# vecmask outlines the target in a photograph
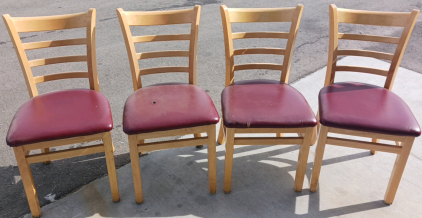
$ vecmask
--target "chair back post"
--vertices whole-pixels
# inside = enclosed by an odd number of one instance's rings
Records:
[[[394,54],[393,59],[390,66],[384,88],[391,90],[393,86],[395,78],[403,56],[406,47],[415,24],[417,20],[419,14],[419,10],[414,9],[411,13],[409,17],[406,25],[403,30],[403,32],[400,38],[399,44],[397,46],[396,51]]]
[[[193,10],[193,16],[194,18],[191,25],[190,41],[189,52],[189,83],[193,85],[197,85],[197,58],[198,40],[198,36],[200,17],[201,7],[198,5],[196,5]]]
[[[228,9],[226,5],[222,5],[221,4],[220,9],[222,20],[224,37],[225,45],[225,52],[226,74],[226,78],[225,85],[226,87],[230,85],[230,84],[234,82],[234,64],[233,45],[232,32],[230,19]]]
[[[292,56],[293,56],[294,47],[299,27],[303,10],[304,6],[300,4],[298,4],[292,17],[292,22],[286,47],[286,51],[284,55],[283,65],[282,70],[280,81],[285,83],[288,84],[290,69]]]
[[[24,75],[29,94],[31,98],[39,95],[35,84],[56,80],[74,78],[89,78],[90,89],[100,91],[98,81],[95,45],[95,26],[96,10],[91,8],[88,12],[75,14],[33,17],[11,17],[7,14],[2,16],[4,20],[13,44]],[[86,38],[69,39],[22,43],[19,33],[34,32],[50,31],[68,29],[73,29],[75,28],[86,28]],[[71,46],[74,45],[87,45],[87,55],[65,56],[32,60],[28,60],[27,56],[25,52],[27,50],[65,46]],[[62,63],[69,63],[71,62],[87,62],[88,72],[68,72],[44,75],[34,77],[31,68],[34,67]]]
[[[97,68],[96,51],[96,43],[95,39],[96,29],[96,9],[92,8],[88,10],[88,24],[86,29],[87,39],[87,62],[89,78],[90,89],[100,92],[100,91]]]
[[[140,70],[138,60],[136,56],[136,51],[135,46],[133,40],[133,38],[127,18],[123,9],[121,8],[116,9],[118,16],[124,39],[127,51],[129,62],[131,69],[132,78],[134,91],[139,90],[137,89],[142,88],[142,83],[140,74]]]
[[[31,68],[29,64],[28,59],[27,57],[17,30],[9,14],[2,15],[9,34],[13,44],[20,64],[27,87],[30,98],[32,98],[38,95],[38,93],[35,82],[33,76]]]
[[[338,39],[338,25],[337,8],[335,4],[331,4],[330,6],[329,4],[330,27],[329,46],[329,53],[327,67],[326,76],[324,86],[328,86],[330,84],[334,82],[336,64],[337,64]]]

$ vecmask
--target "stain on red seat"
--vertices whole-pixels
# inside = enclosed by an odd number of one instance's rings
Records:
[[[197,86],[186,84],[165,84],[145,87],[138,90],[128,97],[124,108],[123,119],[123,131],[128,135],[168,130],[215,124],[219,122],[219,116],[211,99],[206,92]]]
[[[234,128],[293,128],[312,127],[316,126],[317,122],[315,115],[302,94],[292,87],[279,81],[269,80],[247,80],[234,83],[223,90],[221,103],[222,102],[223,119],[225,127]]]
[[[112,130],[113,126],[112,116],[109,103],[106,97],[97,91],[85,89],[75,89],[73,90],[66,90],[53,92],[37,96],[29,100],[21,106],[15,115],[10,125],[6,140],[8,145],[12,147],[39,142],[89,135],[108,131]]]
[[[335,83],[325,87],[320,91],[319,98],[320,121],[322,125],[330,127],[386,134],[406,136],[419,136],[421,131],[418,123],[407,104],[398,96],[387,89],[373,85],[362,83],[343,82],[339,83]]]

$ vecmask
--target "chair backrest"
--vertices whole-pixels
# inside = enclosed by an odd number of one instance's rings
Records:
[[[37,17],[11,17],[7,14],[3,15],[3,19],[5,23],[11,38],[21,66],[25,79],[30,97],[34,97],[38,95],[36,84],[49,81],[62,79],[75,78],[89,78],[90,89],[100,91],[98,80],[97,71],[95,40],[95,32],[96,10],[91,8],[88,12],[75,14]],[[86,27],[86,38],[45,41],[26,43],[22,43],[18,33],[48,31],[78,28],[82,28]],[[73,45],[87,45],[87,55],[69,56],[57,57],[32,60],[28,60],[25,50],[64,46],[70,46]],[[34,77],[30,68],[40,66],[67,62],[87,62],[88,68],[88,72],[67,72]]]
[[[303,5],[297,5],[297,7],[287,8],[227,8],[224,4],[220,8],[223,26],[225,45],[226,67],[226,81],[225,85],[227,86],[234,82],[234,72],[236,71],[256,69],[279,70],[281,71],[281,81],[287,83],[288,81],[291,59],[293,53],[296,37],[300,22],[303,9]],[[290,32],[232,32],[231,23],[252,23],[254,22],[291,22]],[[279,48],[253,48],[233,49],[233,40],[242,39],[249,39],[252,38],[264,38],[287,39],[287,44],[285,49]],[[267,63],[257,63],[234,65],[234,56],[247,54],[261,54],[284,55],[283,64]]]
[[[197,86],[197,74],[196,70],[197,66],[197,54],[198,32],[200,17],[200,6],[196,5],[193,9],[162,11],[125,11],[120,8],[117,11],[125,42],[132,74],[133,86],[135,91],[142,87],[141,76],[146,75],[160,73],[182,72],[189,73],[189,83]],[[132,36],[130,26],[151,26],[160,25],[183,24],[188,24],[191,23],[191,29],[190,34],[156,35]],[[188,51],[181,51],[177,50],[171,51],[158,51],[152,52],[136,53],[135,47],[134,43],[138,43],[162,41],[173,41],[176,40],[189,40],[190,42]],[[164,57],[189,57],[189,66],[186,67],[180,66],[160,67],[144,69],[140,69],[138,60],[153,58],[161,58]]]
[[[354,10],[338,8],[333,4],[329,6],[330,18],[330,29],[329,50],[329,54],[325,84],[326,86],[334,82],[335,72],[342,71],[359,72],[385,76],[386,80],[384,88],[391,90],[393,86],[394,80],[402,58],[410,36],[417,19],[419,13],[418,9],[411,12],[382,12],[370,11]],[[374,35],[353,34],[341,33],[338,32],[338,23],[343,23],[369,25],[381,26],[402,27],[404,28],[400,37],[390,37]],[[367,50],[338,50],[338,39],[368,41],[394,44],[398,45],[394,54]],[[337,56],[360,56],[369,57],[391,61],[390,69],[386,70],[374,68],[354,66],[337,66]]]

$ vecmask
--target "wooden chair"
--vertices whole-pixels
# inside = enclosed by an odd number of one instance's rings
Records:
[[[301,144],[294,189],[301,192],[305,175],[309,150],[317,121],[313,112],[304,97],[296,90],[287,84],[288,80],[291,59],[295,41],[304,5],[299,5],[295,8],[250,9],[236,8],[228,8],[224,5],[220,6],[224,33],[226,57],[226,87],[222,93],[222,106],[223,120],[219,135],[220,144],[225,143],[224,131],[227,137],[226,148],[224,186],[224,191],[228,194],[231,190],[231,185],[234,145],[281,145]],[[290,32],[240,32],[232,33],[231,23],[249,23],[252,22],[291,22]],[[248,38],[270,38],[287,39],[286,49],[276,48],[255,48],[233,49],[233,40],[245,39]],[[265,80],[249,80],[234,82],[234,72],[252,69],[281,70],[281,81]],[[268,63],[259,63],[234,65],[234,55],[263,54],[284,55],[283,65]],[[275,137],[235,137],[235,133],[276,133]],[[283,137],[283,133],[296,133],[300,137]]]
[[[392,204],[415,138],[421,134],[420,128],[411,111],[404,101],[391,91],[398,68],[408,41],[420,11],[414,10],[409,13],[363,11],[338,8],[334,5],[330,5],[330,31],[329,54],[325,84],[319,95],[319,117],[321,126],[313,169],[310,190],[316,192],[325,146],[327,144],[364,149],[375,151],[380,151],[398,154],[384,199],[386,204]],[[401,37],[388,37],[382,36],[338,33],[338,23],[344,23],[385,26],[404,27]],[[364,50],[338,50],[338,39],[369,41],[396,44],[397,48],[394,54]],[[342,71],[347,71],[374,74],[387,77],[384,88],[363,83],[334,83],[335,74]],[[391,67],[387,70],[355,66],[337,66],[337,56],[349,56],[347,55],[369,57],[391,61]],[[334,133],[353,136],[372,138],[372,142],[357,140],[344,139],[336,137],[328,137],[328,133]],[[398,146],[379,143],[380,139],[384,140],[395,141]]]
[[[113,127],[111,112],[109,102],[100,92],[97,74],[95,43],[95,29],[96,9],[91,9],[86,13],[39,17],[10,17],[7,13],[3,18],[15,48],[24,76],[31,99],[21,106],[12,121],[6,139],[9,146],[13,147],[32,215],[37,218],[41,215],[41,211],[30,167],[31,163],[44,162],[48,163],[53,160],[105,152],[107,166],[113,201],[119,201],[119,194],[113,153],[114,149],[110,132]],[[19,33],[59,30],[73,28],[86,28],[86,38],[71,39],[25,43],[21,42]],[[86,55],[58,57],[32,60],[28,60],[25,50],[72,45],[86,45],[87,51]],[[90,89],[78,89],[59,91],[39,95],[35,84],[54,80],[67,79],[70,78],[88,78]],[[88,72],[68,72],[34,77],[30,68],[34,67],[67,62],[87,62]],[[104,144],[83,147],[50,152],[51,147],[92,141],[102,140]],[[40,149],[43,153],[30,155],[30,151]]]
[[[117,12],[124,37],[132,74],[134,92],[126,101],[123,118],[123,130],[128,136],[136,199],[136,203],[142,203],[143,199],[140,170],[139,153],[165,149],[176,148],[208,144],[208,159],[209,189],[210,193],[216,193],[216,124],[220,119],[212,101],[206,92],[197,87],[197,77],[196,70],[198,31],[200,16],[200,6],[196,6],[192,9],[166,11],[136,12],[124,11],[120,8]],[[130,26],[169,25],[170,24],[191,24],[191,34],[132,36]],[[139,43],[159,41],[172,41],[175,40],[190,40],[189,51],[163,51],[136,53],[134,43]],[[164,84],[142,87],[141,76],[145,75],[172,72],[181,72],[189,74],[189,84],[176,83]],[[164,57],[189,57],[189,66],[185,67],[176,66],[139,69],[138,60]],[[194,134],[195,138],[191,139],[172,140],[163,142],[144,143],[144,139],[183,135]],[[207,132],[206,138],[200,135]]]

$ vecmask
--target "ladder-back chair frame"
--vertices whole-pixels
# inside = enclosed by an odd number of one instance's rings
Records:
[[[225,87],[231,85],[234,81],[234,71],[258,69],[280,70],[281,74],[280,81],[287,84],[288,82],[291,60],[293,54],[294,46],[300,22],[303,9],[303,5],[298,4],[297,7],[287,8],[227,8],[224,4],[220,8],[223,26],[225,45],[226,77]],[[294,188],[297,191],[301,191],[305,175],[309,150],[316,127],[298,128],[226,128],[222,120],[218,141],[221,144],[226,143],[225,169],[224,184],[224,193],[230,193],[231,189],[231,183],[233,159],[234,145],[284,145],[301,144]],[[254,22],[291,22],[290,32],[232,32],[231,23],[252,23]],[[244,39],[249,39],[251,38],[268,38],[287,39],[286,49],[276,48],[255,48],[233,49],[233,40]],[[263,54],[284,55],[283,65],[271,63],[257,63],[234,65],[234,56],[247,54]],[[276,133],[275,137],[234,137],[239,133]],[[285,133],[296,133],[299,137],[283,137]]]
[[[333,4],[329,6],[330,18],[330,28],[329,53],[326,77],[324,87],[334,83],[335,75],[337,71],[347,71],[374,74],[386,77],[384,88],[391,90],[402,58],[411,33],[418,17],[419,11],[414,9],[412,12],[383,12],[354,10],[338,8]],[[310,190],[314,193],[317,189],[319,177],[325,146],[326,144],[371,150],[372,155],[377,151],[393,153],[397,154],[396,160],[384,198],[385,204],[392,204],[415,138],[410,136],[401,136],[343,129],[324,126],[320,124],[319,136],[311,180],[311,185]],[[372,35],[338,33],[338,23],[344,23],[383,26],[404,27],[401,37],[391,37]],[[395,54],[365,50],[338,50],[338,39],[367,41],[397,44]],[[369,57],[392,61],[389,70],[355,66],[337,66],[337,56],[360,56]],[[329,137],[327,133],[332,133],[370,138],[372,138],[372,142],[367,142],[359,140],[342,139],[335,137]],[[385,140],[394,141],[396,145],[392,145],[380,143],[380,139]]]
[[[132,76],[134,91],[142,88],[141,76],[151,74],[159,73],[182,72],[189,73],[189,84],[197,86],[197,54],[198,32],[201,6],[197,5],[192,9],[162,11],[125,11],[121,8],[117,9],[118,16],[126,45]],[[167,149],[193,146],[202,147],[203,144],[207,144],[208,154],[208,162],[209,190],[212,194],[216,192],[216,124],[209,125],[148,133],[128,135],[136,201],[138,203],[143,203],[143,199],[139,157],[139,153]],[[164,35],[133,36],[130,30],[130,26],[147,26],[160,25],[183,24],[187,24],[191,23],[191,29],[190,34]],[[136,53],[135,47],[134,43],[161,41],[173,41],[176,40],[190,40],[189,51],[163,51],[143,53]],[[161,67],[145,69],[139,69],[139,65],[138,60],[146,58],[160,58],[163,57],[189,57],[189,67]],[[194,138],[190,139],[172,140],[161,142],[144,143],[146,139],[184,135],[193,134]],[[207,133],[207,136],[202,137],[201,133]]]
[[[33,98],[39,94],[35,84],[55,80],[75,78],[89,78],[89,86],[91,90],[100,91],[97,72],[95,41],[95,33],[96,9],[90,9],[85,13],[38,17],[12,17],[6,13],[3,18],[12,41],[24,75],[30,98]],[[120,199],[117,181],[114,157],[114,147],[112,141],[110,132],[104,132],[90,135],[42,142],[13,147],[24,187],[32,215],[37,218],[41,215],[41,211],[35,187],[31,170],[29,165],[33,163],[44,162],[48,164],[51,160],[55,160],[86,155],[105,152],[108,173],[113,201],[117,202]],[[86,38],[44,41],[38,42],[22,43],[18,33],[61,30],[74,28],[86,28]],[[70,46],[73,45],[87,45],[87,55],[83,55],[59,57],[32,60],[28,60],[25,51],[34,49],[65,46]],[[67,72],[34,77],[31,70],[32,67],[61,63],[74,62],[83,62],[86,61],[88,66],[88,72]],[[50,152],[50,148],[60,146],[91,141],[102,140],[103,144],[82,147]],[[43,153],[30,155],[30,151],[40,149]]]

